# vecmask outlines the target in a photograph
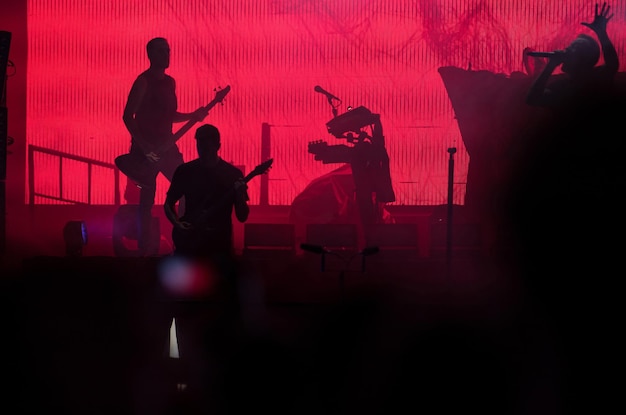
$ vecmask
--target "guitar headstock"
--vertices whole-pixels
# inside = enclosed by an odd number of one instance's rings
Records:
[[[224,88],[222,88],[218,87],[213,90],[216,91],[215,97],[213,100],[214,103],[221,103],[229,92],[230,92],[232,86],[228,85]]]
[[[250,174],[245,177],[250,178],[251,178],[255,176],[267,173],[271,167],[273,163],[273,158],[271,158],[255,167]]]

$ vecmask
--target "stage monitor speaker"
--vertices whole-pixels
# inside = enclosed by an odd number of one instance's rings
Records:
[[[418,237],[417,224],[407,223],[392,223],[388,224],[380,224],[370,225],[367,237],[366,236],[368,246],[390,247],[417,247],[418,243]]]
[[[418,231],[417,224],[409,223],[391,223],[389,224],[380,224],[370,225],[366,237],[366,245],[369,247],[378,247],[380,250],[374,259],[396,260],[417,258],[418,254]]]
[[[244,248],[272,248],[295,249],[295,224],[253,223],[244,223]]]
[[[254,223],[244,223],[244,239],[243,256],[247,259],[272,260],[288,259],[294,256],[296,252],[295,237],[295,224]]]
[[[317,245],[333,249],[341,249],[356,250],[358,243],[358,236],[357,229],[355,224],[307,224],[306,229],[306,244]]]

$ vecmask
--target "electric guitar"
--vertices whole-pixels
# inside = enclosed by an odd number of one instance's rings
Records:
[[[174,226],[172,230],[172,240],[177,252],[182,253],[192,253],[197,251],[202,237],[211,231],[207,226],[207,221],[220,206],[221,208],[224,203],[228,203],[232,200],[235,190],[233,187],[232,192],[227,192],[223,197],[216,201],[212,201],[208,197],[203,204],[206,207],[192,217],[185,215],[179,219],[182,221],[187,222],[193,226],[189,229],[184,229]],[[257,166],[246,176],[242,179],[246,184],[253,178],[259,175],[264,174],[270,169],[273,163],[273,157]]]
[[[151,161],[145,155],[137,153],[126,153],[115,158],[115,164],[120,171],[140,187],[145,187],[149,186],[146,179],[155,168],[158,161]],[[161,154],[173,145],[199,121],[195,119],[188,121],[178,130],[173,135],[169,141],[154,151],[157,155]],[[203,108],[208,112],[216,105],[222,102],[231,89],[230,84],[224,88],[217,91],[213,100]]]

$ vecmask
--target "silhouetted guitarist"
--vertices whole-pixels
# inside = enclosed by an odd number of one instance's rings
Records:
[[[175,169],[184,161],[173,134],[173,123],[191,121],[191,125],[204,119],[208,113],[209,107],[201,107],[191,113],[182,113],[178,111],[175,79],[164,72],[170,64],[170,46],[165,38],[154,38],[148,42],[146,47],[150,66],[136,78],[129,93],[123,115],[123,120],[132,137],[130,153],[116,158],[116,163],[122,172],[141,187],[139,200],[138,223],[138,250],[140,256],[146,255],[150,238],[151,211],[155,201],[156,179],[160,172],[170,181]]]
[[[196,129],[195,137],[197,146],[198,158],[180,165],[173,174],[164,205],[165,214],[174,227],[172,235],[175,246],[175,254],[196,258],[223,260],[233,255],[233,234],[232,213],[234,208],[236,219],[243,223],[247,220],[249,213],[247,186],[240,169],[219,157],[218,152],[221,146],[220,132],[215,126],[207,124]],[[186,203],[184,216],[180,217],[175,204],[184,197]]]

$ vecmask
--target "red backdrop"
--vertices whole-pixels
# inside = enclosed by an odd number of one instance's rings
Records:
[[[312,180],[339,166],[320,164],[307,151],[308,142],[321,139],[338,145],[344,143],[327,133],[325,125],[333,116],[325,97],[313,90],[318,84],[341,99],[340,114],[350,106],[365,106],[382,117],[391,163],[391,173],[399,205],[434,205],[446,203],[448,178],[448,148],[456,147],[454,202],[463,203],[469,158],[438,69],[446,65],[505,74],[523,70],[522,52],[527,46],[543,51],[563,48],[577,33],[589,31],[579,23],[593,19],[594,3],[584,0],[366,0],[296,0],[208,1],[192,0],[113,0],[102,2],[79,0],[28,0],[28,41],[26,142],[33,151],[25,187],[26,199],[42,204],[80,203],[115,204],[115,179],[111,168],[114,158],[129,148],[129,136],[122,121],[123,106],[133,79],[148,66],[144,45],[151,37],[162,36],[168,38],[173,52],[169,73],[177,79],[180,111],[191,111],[213,99],[216,87],[232,86],[223,106],[214,107],[205,121],[217,125],[224,135],[222,157],[250,170],[261,161],[261,124],[270,124],[271,155],[276,160],[269,174],[269,204],[288,205]],[[608,29],[623,60],[624,0],[611,3],[615,16]],[[191,130],[179,143],[187,160],[195,156]],[[258,204],[260,180],[250,182],[251,201]],[[160,176],[157,203],[163,202],[167,182]],[[124,193],[126,178],[119,178],[120,194]]]

